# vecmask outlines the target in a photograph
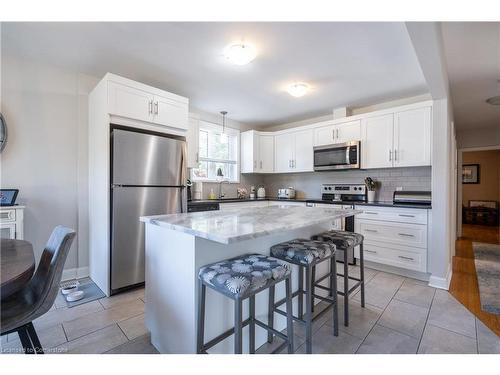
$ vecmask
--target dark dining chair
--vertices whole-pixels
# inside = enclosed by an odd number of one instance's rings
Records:
[[[44,249],[37,269],[33,277],[23,289],[1,301],[1,335],[18,332],[25,354],[43,354],[43,350],[32,322],[47,312],[52,306],[58,293],[64,265],[72,243],[76,235],[74,230],[58,225],[53,231]]]

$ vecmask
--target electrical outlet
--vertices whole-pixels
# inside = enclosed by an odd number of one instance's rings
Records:
[[[396,191],[403,191],[403,187],[396,187]]]

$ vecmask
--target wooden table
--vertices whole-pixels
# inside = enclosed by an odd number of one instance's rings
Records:
[[[23,288],[33,275],[35,267],[35,262],[33,250],[31,243],[23,240],[1,239],[0,248],[1,246],[1,287],[0,289],[1,299],[3,299]]]

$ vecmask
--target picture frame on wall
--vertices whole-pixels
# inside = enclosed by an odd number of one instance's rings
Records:
[[[462,183],[465,184],[479,184],[480,182],[480,165],[478,164],[466,164],[462,165]]]

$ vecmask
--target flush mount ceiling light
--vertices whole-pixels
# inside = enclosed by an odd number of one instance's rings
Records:
[[[298,83],[294,83],[289,86],[288,85],[287,91],[291,96],[296,97],[301,97],[303,96],[309,91],[310,87],[307,83],[301,82],[296,82]]]
[[[486,101],[488,104],[495,105],[500,105],[500,94],[499,96],[495,96],[487,99]]]
[[[256,51],[254,47],[250,44],[242,42],[233,43],[225,47],[224,51],[224,55],[227,60],[236,65],[245,65],[251,62],[256,56]]]

